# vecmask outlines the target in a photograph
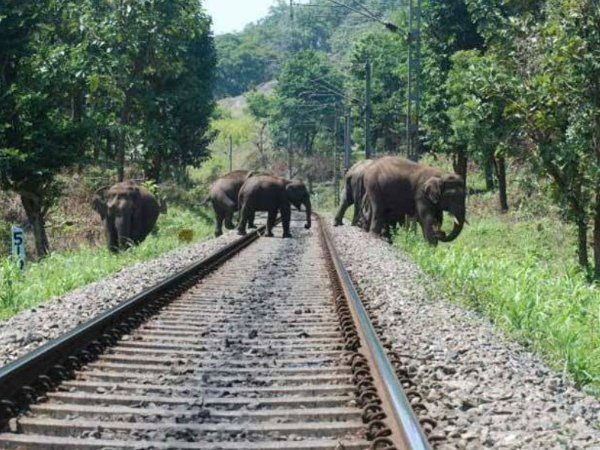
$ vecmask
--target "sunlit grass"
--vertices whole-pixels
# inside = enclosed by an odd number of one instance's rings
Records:
[[[205,218],[177,208],[170,208],[169,213],[159,218],[158,231],[150,236],[139,246],[115,255],[110,253],[104,248],[95,248],[85,247],[76,251],[56,252],[38,263],[29,264],[24,276],[20,276],[15,265],[9,260],[5,260],[0,268],[0,319],[5,319],[25,309],[33,307],[53,297],[62,295],[76,288],[100,279],[132,264],[151,259],[182,245],[179,241],[178,234],[181,229],[193,229],[195,241],[206,239],[212,232],[212,224]]]
[[[600,392],[600,290],[587,282],[584,274],[578,269],[574,251],[574,235],[571,229],[552,218],[520,221],[511,216],[496,215],[487,217],[474,217],[458,239],[450,244],[440,244],[435,250],[427,245],[422,238],[403,231],[396,237],[396,245],[409,253],[426,273],[430,275],[448,294],[448,298],[461,302],[491,318],[498,327],[541,355],[556,368],[566,370],[580,385],[588,385],[589,389]]]

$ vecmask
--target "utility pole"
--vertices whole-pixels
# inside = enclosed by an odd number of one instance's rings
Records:
[[[233,169],[233,140],[231,134],[229,137],[229,171],[231,172]]]
[[[291,119],[289,119],[288,122],[288,175],[288,179],[292,179],[292,166],[293,162],[292,147],[292,138],[291,129],[292,131],[291,123]]]
[[[346,172],[350,168],[352,164],[351,151],[351,117],[350,108],[348,108],[345,115],[344,145],[344,167]]]
[[[334,205],[337,206],[339,205],[339,179],[338,172],[339,168],[338,157],[338,141],[337,137],[338,129],[338,125],[337,108],[334,108],[334,114],[333,137],[333,169]]]
[[[419,143],[419,126],[421,87],[420,79],[421,65],[421,54],[420,49],[421,35],[420,31],[421,25],[421,0],[409,0],[408,61],[407,99],[406,126],[407,157],[415,161],[419,159],[420,152]],[[414,108],[414,120],[413,117],[413,106]]]
[[[371,104],[371,72],[372,68],[370,59],[367,59],[365,66],[366,92],[365,115],[365,155],[366,159],[371,158],[371,117],[372,113]]]

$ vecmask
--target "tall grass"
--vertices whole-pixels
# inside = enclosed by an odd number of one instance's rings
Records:
[[[14,262],[8,259],[1,262],[0,271],[0,319],[5,319],[25,309],[33,307],[53,297],[62,295],[76,288],[95,281],[134,263],[154,258],[181,245],[178,238],[178,232],[182,229],[193,229],[195,241],[207,238],[212,232],[212,225],[206,218],[177,208],[171,207],[167,215],[161,215],[158,224],[158,231],[150,236],[140,245],[116,255],[110,253],[104,248],[96,248],[84,247],[79,250],[53,253],[39,263],[29,264],[25,273],[22,277]]]
[[[426,273],[430,275],[451,297],[479,311],[493,320],[498,327],[543,356],[552,365],[569,373],[578,384],[585,385],[596,394],[600,393],[600,290],[594,285],[589,284],[578,268],[573,249],[573,230],[549,218],[519,222],[503,216],[473,218],[460,237],[452,244],[441,244],[434,250],[419,237],[403,231],[397,236],[396,245],[408,252]]]

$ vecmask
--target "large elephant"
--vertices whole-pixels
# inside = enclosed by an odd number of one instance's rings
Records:
[[[304,204],[306,211],[306,229],[311,228],[311,207],[310,196],[306,187],[302,182],[286,179],[272,175],[260,174],[248,178],[239,192],[240,218],[238,233],[245,236],[247,223],[256,211],[264,211],[268,212],[266,236],[273,236],[272,232],[278,211],[282,214],[283,237],[291,237],[290,231],[291,209],[290,204],[294,205],[299,211]]]
[[[160,207],[158,202],[152,194],[132,181],[128,181],[115,184],[111,187],[104,187],[95,192],[92,204],[93,209],[100,214],[106,233],[108,249],[113,253],[132,245],[136,245],[142,242],[152,230],[160,213]]]
[[[464,181],[459,175],[448,173],[436,168],[415,163],[404,158],[389,156],[377,160],[366,169],[364,176],[366,192],[370,206],[371,223],[370,230],[375,235],[388,237],[389,227],[393,223],[404,224],[407,216],[415,216],[421,227],[426,240],[435,245],[438,241],[449,242],[457,238],[461,232],[466,220],[465,205],[466,191]],[[454,215],[454,228],[448,236],[441,229],[444,210]]]
[[[252,176],[254,173],[246,170],[235,170],[224,175],[215,181],[211,186],[208,197],[203,204],[211,202],[214,210],[216,220],[214,233],[216,237],[222,235],[222,227],[224,222],[227,229],[234,229],[233,218],[233,214],[238,208],[238,197],[240,189],[248,177]],[[249,217],[249,226],[254,228],[254,217]]]
[[[344,179],[344,189],[341,196],[341,203],[334,219],[334,226],[338,226],[343,224],[343,218],[348,207],[354,204],[354,212],[352,222],[352,226],[364,226],[366,219],[363,215],[362,200],[365,195],[364,176],[365,171],[373,162],[373,160],[367,159],[354,164],[346,173]]]

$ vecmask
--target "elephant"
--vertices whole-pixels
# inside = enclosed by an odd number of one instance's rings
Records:
[[[155,225],[160,213],[160,207],[158,201],[150,192],[131,181],[117,183],[111,187],[104,187],[96,191],[92,203],[93,209],[100,214],[105,229],[109,251],[116,252],[132,245],[137,245],[143,241],[151,231]]]
[[[459,236],[466,221],[466,212],[465,207],[466,191],[465,184],[461,176],[445,172],[437,168],[422,165],[401,157],[387,156],[377,160],[365,170],[364,181],[370,207],[370,232],[377,236],[389,238],[389,228],[393,223],[404,224],[407,216],[414,216],[421,226],[425,239],[434,246],[439,242],[451,242]],[[444,210],[455,216],[453,229],[448,236],[441,229]]]
[[[284,239],[291,237],[290,231],[291,209],[290,204],[294,206],[300,211],[303,203],[306,210],[306,220],[305,229],[311,229],[311,215],[312,211],[309,192],[301,181],[289,180],[269,174],[259,174],[248,178],[240,190],[238,202],[240,206],[240,221],[238,227],[238,232],[241,236],[246,234],[246,225],[256,211],[264,211],[268,212],[266,236],[273,237],[272,230],[274,226],[278,211],[281,213]]]
[[[336,214],[334,221],[334,226],[338,226],[343,225],[343,218],[346,211],[350,205],[354,204],[354,213],[352,221],[353,226],[365,227],[365,219],[362,213],[362,200],[365,194],[364,179],[365,170],[374,162],[370,158],[356,163],[346,172],[344,179],[344,189],[341,196],[341,203]]]
[[[238,198],[239,192],[246,179],[254,174],[254,172],[243,170],[235,170],[224,175],[215,181],[211,186],[208,196],[202,204],[212,203],[216,218],[214,235],[217,237],[222,235],[222,227],[224,222],[227,229],[231,229],[235,228],[233,221],[233,214],[238,208]],[[254,228],[254,217],[249,217],[249,227]]]

